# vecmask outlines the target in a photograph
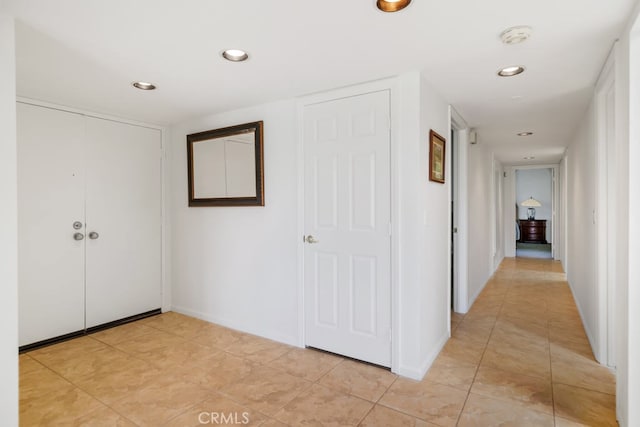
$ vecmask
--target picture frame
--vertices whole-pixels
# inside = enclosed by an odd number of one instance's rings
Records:
[[[429,133],[429,180],[438,183],[444,184],[445,182],[446,141],[443,137],[433,130],[431,129]]]
[[[187,135],[188,183],[188,206],[193,207],[216,206],[264,206],[263,121],[259,121],[205,131]]]

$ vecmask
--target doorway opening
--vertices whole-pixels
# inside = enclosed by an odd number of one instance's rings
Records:
[[[516,257],[549,259],[553,259],[554,196],[554,169],[549,167],[541,168],[518,169],[515,171],[516,191],[515,216],[516,238]]]

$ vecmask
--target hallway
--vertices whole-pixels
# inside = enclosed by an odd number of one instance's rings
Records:
[[[493,426],[501,424],[523,426],[615,426],[615,384],[613,375],[594,361],[567,283],[558,262],[543,260],[506,258],[468,314],[452,318],[452,337],[422,382],[404,379],[380,368],[310,349],[298,349],[171,312],[21,355],[20,360],[20,425],[25,426],[61,425],[194,426],[213,423],[213,414],[234,414],[233,422],[242,422],[245,413],[251,425],[278,426],[286,425],[447,426]]]
[[[595,361],[570,290],[559,262],[548,260],[506,257],[467,315],[452,319],[452,337],[428,374],[426,378],[470,390],[459,424],[491,426],[510,419],[515,425],[553,425],[552,414],[557,426],[583,425],[596,426],[616,426],[615,413],[615,379],[612,372]],[[510,403],[505,405],[498,400]]]

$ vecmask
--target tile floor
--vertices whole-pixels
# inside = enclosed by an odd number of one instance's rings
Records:
[[[20,355],[20,413],[22,426],[167,426],[184,427],[208,425],[315,426],[599,426],[615,426],[615,385],[613,375],[594,360],[561,267],[557,262],[544,260],[506,259],[466,316],[452,315],[452,337],[422,382],[400,378],[384,369],[314,350],[295,348],[171,312]]]

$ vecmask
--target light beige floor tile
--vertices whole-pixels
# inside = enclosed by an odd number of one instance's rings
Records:
[[[276,413],[303,391],[310,387],[311,383],[307,381],[276,370],[271,368],[262,367],[254,374],[252,373],[237,381],[224,387],[221,391],[236,401],[255,410],[257,410],[267,415],[272,416]]]
[[[153,328],[179,336],[185,339],[192,339],[198,335],[211,329],[220,328],[218,326],[206,321],[173,312],[167,312],[167,313],[147,319],[145,325]]]
[[[93,374],[85,378],[76,380],[75,384],[85,391],[98,399],[108,405],[126,396],[151,384],[161,378],[162,372],[148,363],[135,359],[129,359],[127,362],[116,366],[112,365],[107,365],[102,367]]]
[[[221,351],[196,368],[178,369],[178,373],[184,378],[197,383],[208,389],[215,390],[220,390],[225,386],[239,381],[246,376],[251,374],[256,375],[260,370],[269,369],[248,360]]]
[[[482,427],[493,426],[516,427],[554,427],[554,419],[552,415],[525,409],[508,402],[470,393],[469,397],[461,414],[458,426],[462,427],[473,426]]]
[[[451,313],[451,317],[452,321],[454,321],[458,322],[464,319],[465,314],[457,313],[452,311]]]
[[[488,347],[479,366],[509,371],[517,374],[524,372],[531,376],[536,376],[545,379],[551,379],[550,357],[548,352],[535,352],[526,351],[513,347]]]
[[[552,378],[556,426],[615,425],[615,383],[610,372],[595,361],[569,288],[559,263],[515,258],[504,260],[467,315],[452,314],[452,338],[422,382],[400,379],[386,370],[313,350],[295,348],[176,313],[171,312],[20,355],[20,408],[23,425],[118,426],[155,425],[173,417],[170,426],[203,425],[196,416],[226,415],[225,422],[244,421],[244,411],[250,412],[250,424],[267,426],[348,424],[400,426],[454,425],[459,420],[459,425],[552,425],[550,386]],[[103,406],[102,401],[126,413]]]
[[[143,353],[138,353],[136,356],[160,368],[167,368],[178,367],[182,369],[189,369],[198,370],[200,365],[205,365],[220,352],[192,341],[181,342],[181,343],[156,349],[156,350]]]
[[[156,352],[167,347],[178,346],[186,342],[186,340],[167,332],[158,330],[154,330],[149,333],[131,340],[123,341],[113,346],[122,351],[138,357],[143,358],[149,354]]]
[[[481,367],[478,372],[470,392],[477,394],[498,399],[517,402],[525,405],[530,409],[546,413],[553,416],[553,402],[551,381],[536,377],[513,373],[506,371],[483,367]]]
[[[54,364],[57,362],[64,362],[70,359],[74,359],[80,355],[86,355],[95,351],[109,349],[109,346],[93,338],[84,336],[67,341],[28,352],[28,356],[45,364]]]
[[[574,352],[556,347],[555,346],[551,358],[551,363],[554,383],[558,383],[571,385],[609,394],[614,395],[616,390],[615,376],[609,369]]]
[[[486,345],[470,339],[468,339],[453,337],[448,340],[440,354],[459,361],[471,364],[477,365],[480,361],[486,347]]]
[[[66,389],[72,385],[69,381],[47,368],[41,365],[33,366],[25,372],[20,372],[19,379],[20,388],[19,395],[21,401],[34,400],[52,393],[59,389]]]
[[[23,354],[19,356],[19,371],[20,375],[22,375],[42,368],[43,365],[31,357],[27,354]]]
[[[448,385],[465,391],[469,390],[476,374],[479,365],[459,361],[445,355],[440,355],[434,362],[423,379],[444,385]]]
[[[345,360],[334,368],[327,374],[319,380],[319,384],[338,391],[365,399],[373,402],[377,401],[393,382],[398,377],[386,369],[351,360]]]
[[[114,345],[126,341],[132,340],[150,333],[154,332],[155,330],[139,322],[131,322],[131,323],[108,329],[92,334],[91,337],[108,345]]]
[[[103,407],[95,411],[93,411],[73,420],[70,420],[66,426],[71,427],[136,427],[136,424],[111,409],[107,407]]]
[[[365,418],[360,425],[362,427],[380,427],[384,426],[403,427],[435,427],[436,425],[414,417],[399,412],[378,404],[373,408]]]
[[[452,337],[464,340],[474,341],[485,346],[492,332],[495,322],[486,323],[475,322],[468,320],[463,320],[458,326],[455,331],[452,332]]]
[[[214,349],[223,350],[241,339],[243,334],[228,328],[217,326],[219,327],[210,328],[195,336],[192,340],[202,345],[204,345]]]
[[[211,396],[211,392],[197,384],[183,380],[179,377],[167,377],[158,380],[130,394],[111,404],[114,410],[141,426],[159,426],[181,413]]]
[[[569,420],[559,417],[555,417],[555,427],[591,427],[589,425]]]
[[[162,330],[169,329],[174,326],[188,322],[193,322],[198,319],[171,311],[170,311],[154,316],[153,316],[140,320],[139,323]]]
[[[527,352],[531,352],[535,354],[542,354],[547,358],[549,354],[549,342],[547,338],[538,336],[524,332],[520,334],[516,334],[511,332],[506,332],[499,330],[495,330],[489,341],[487,348],[497,350],[515,348]]]
[[[225,348],[225,351],[246,358],[255,362],[264,363],[268,363],[281,356],[292,349],[293,347],[260,337],[247,334],[242,334],[237,341],[235,341]]]
[[[295,348],[269,363],[269,366],[283,371],[289,374],[300,377],[309,381],[316,381],[344,360],[344,358],[328,353],[312,349],[303,349]]]
[[[217,393],[214,393],[204,401],[188,409],[168,422],[164,427],[200,427],[204,425],[237,425],[256,426],[261,425],[269,419],[263,414],[257,411],[253,410]]]
[[[112,347],[107,346],[88,352],[78,353],[71,357],[65,352],[56,352],[38,355],[38,361],[41,363],[72,382],[80,381],[105,369],[114,366],[121,366],[132,360],[129,355]]]
[[[427,381],[418,382],[406,379],[399,378],[394,383],[378,402],[387,407],[442,426],[454,426],[462,409],[468,393],[455,388]]]
[[[548,329],[546,321],[537,324],[526,319],[522,319],[513,317],[501,316],[496,323],[494,331],[526,335],[532,338],[536,338],[542,340],[548,340]]]
[[[289,427],[288,425],[281,422],[275,419],[272,419],[272,418],[265,421],[261,424],[260,423],[260,427]]]
[[[615,396],[585,389],[562,384],[554,384],[554,404],[556,416],[562,418],[572,421],[586,424],[592,426],[604,427],[609,426],[617,426],[615,411]]]
[[[72,424],[75,419],[80,418],[87,414],[104,407],[104,405],[97,400],[78,388],[70,384],[62,385],[50,390],[45,394],[29,397],[22,394],[20,398],[20,424],[23,426],[63,426]]]
[[[273,417],[291,426],[314,425],[331,427],[357,425],[373,407],[373,403],[356,397],[334,391],[319,385],[314,384],[290,402]]]
[[[577,337],[573,337],[551,330],[549,331],[550,337],[550,341],[551,347],[556,346],[569,351],[593,361],[596,361],[591,347],[585,335],[585,338]]]

